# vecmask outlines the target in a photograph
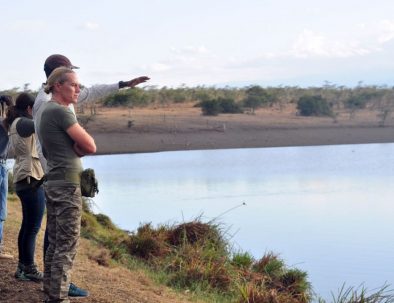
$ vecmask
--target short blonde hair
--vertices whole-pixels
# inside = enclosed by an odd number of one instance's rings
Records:
[[[68,80],[67,74],[75,72],[71,69],[67,67],[59,67],[55,69],[54,69],[50,75],[47,80],[47,82],[44,88],[44,91],[48,94],[53,92],[54,85],[57,83],[63,84],[64,82]]]

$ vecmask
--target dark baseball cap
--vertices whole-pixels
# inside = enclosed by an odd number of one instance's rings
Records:
[[[59,67],[67,67],[73,69],[78,69],[79,67],[73,65],[69,59],[66,56],[58,54],[54,54],[54,55],[49,56],[46,60],[44,64],[44,70],[48,79],[49,76],[53,70]]]

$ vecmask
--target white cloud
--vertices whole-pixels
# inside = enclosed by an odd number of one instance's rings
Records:
[[[99,25],[99,24],[94,22],[88,21],[87,21],[78,28],[80,28],[84,30],[93,31],[98,30],[100,26]]]
[[[212,57],[206,47],[202,46],[187,46],[180,48],[171,48],[172,56],[165,59],[159,61],[155,63],[140,67],[141,70],[149,72],[162,73],[171,70],[171,71],[188,70],[192,71],[204,69],[208,67],[212,64]]]
[[[5,25],[6,30],[7,30],[15,32],[38,32],[43,30],[47,27],[45,22],[44,21],[36,20],[16,20],[11,23],[7,25]]]
[[[379,23],[375,21],[374,26],[370,24],[354,23],[354,27],[335,34],[306,29],[298,33],[292,43],[288,44],[287,49],[257,53],[251,53],[247,56],[236,56],[230,53],[213,53],[204,46],[188,46],[177,48],[170,48],[171,52],[167,58],[162,58],[154,64],[150,64],[140,68],[144,73],[165,84],[187,83],[191,85],[202,83],[216,83],[234,81],[244,81],[256,79],[269,81],[276,78],[296,78],[302,75],[312,76],[321,73],[334,73],[342,67],[333,65],[334,60],[339,59],[348,66],[358,66],[358,62],[365,56],[379,55],[383,48],[382,43],[378,42],[377,37],[385,37],[381,41],[394,38],[394,28],[394,22],[381,22],[380,30],[378,27]]]
[[[320,57],[343,58],[347,57],[365,55],[371,53],[371,49],[360,46],[358,42],[352,41],[337,41],[331,40],[323,35],[318,33],[316,33],[311,30],[306,29],[299,35],[292,47],[290,53],[296,57],[302,58],[313,57]]]
[[[181,48],[177,48],[173,47],[171,48],[171,52],[179,56],[180,57],[202,56],[206,56],[210,54],[209,50],[204,46],[202,45],[198,46],[185,46]]]
[[[394,37],[394,21],[386,20],[384,20],[380,22],[379,26],[380,32],[378,38],[379,43],[385,43],[393,39]]]
[[[179,49],[175,48],[176,47],[171,48],[171,51],[177,54],[206,54],[208,53],[208,49],[204,46],[186,46]]]
[[[171,66],[166,64],[160,63],[157,63],[153,64],[148,68],[154,72],[162,72],[167,71],[171,69]]]
[[[356,28],[357,28],[363,31],[364,30],[368,27],[367,26],[365,23],[358,23],[357,25],[356,23]]]

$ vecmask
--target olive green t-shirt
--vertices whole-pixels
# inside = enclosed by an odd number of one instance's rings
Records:
[[[47,161],[48,169],[48,176],[54,175],[71,174],[79,174],[82,170],[82,166],[80,158],[78,157],[73,148],[74,142],[71,137],[66,133],[67,129],[76,123],[78,123],[75,116],[68,107],[62,106],[54,101],[50,101],[43,105],[44,107],[37,120],[36,119],[39,140],[42,146],[43,154]]]

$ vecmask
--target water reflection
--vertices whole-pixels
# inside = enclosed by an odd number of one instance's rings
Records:
[[[176,152],[88,157],[84,159],[84,167],[94,167],[100,181],[100,193],[95,201],[100,211],[109,215],[117,225],[125,229],[135,230],[141,222],[170,223],[193,219],[200,215],[209,220],[244,202],[248,204],[222,215],[218,220],[230,227],[234,247],[249,251],[258,259],[267,251],[273,251],[281,254],[288,264],[306,270],[317,292],[326,298],[330,298],[329,291],[338,289],[345,280],[348,285],[357,286],[364,282],[369,289],[383,285],[386,281],[394,284],[394,245],[392,239],[394,228],[392,221],[394,207],[392,202],[394,177],[394,144],[370,144],[314,147],[299,147]]]

